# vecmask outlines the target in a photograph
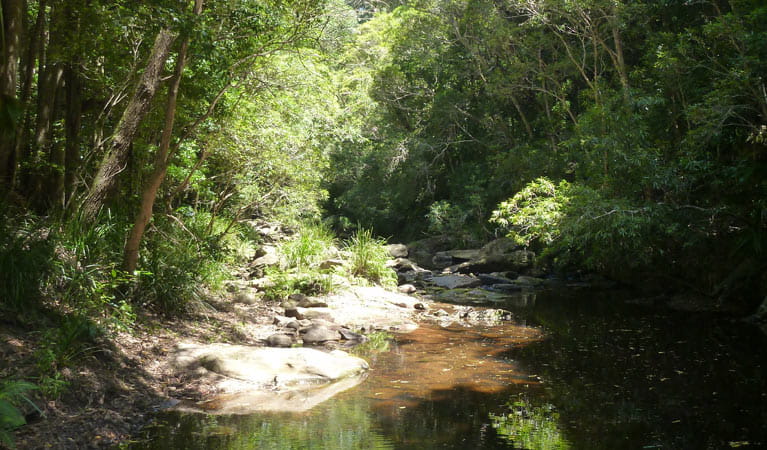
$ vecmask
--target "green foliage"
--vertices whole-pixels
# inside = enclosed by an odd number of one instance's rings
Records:
[[[53,247],[50,240],[44,239],[46,230],[39,226],[35,218],[22,218],[12,221],[6,214],[0,213],[0,307],[6,309],[15,314],[29,313],[35,311],[40,305],[41,288],[52,270],[50,262],[53,257]]]
[[[307,268],[303,269],[286,270],[276,269],[270,269],[265,272],[271,283],[265,290],[265,296],[267,299],[280,300],[287,298],[290,294],[301,293],[307,295],[319,295],[328,294],[334,291],[338,285],[335,274],[330,271],[324,271],[317,268]]]
[[[490,418],[497,433],[503,438],[513,444],[514,448],[526,448],[548,450],[557,450],[570,448],[570,444],[563,435],[560,429],[558,413],[554,409],[553,405],[547,404],[541,406],[533,405],[525,399],[521,397],[508,405],[510,412],[498,415],[490,413]]]
[[[326,224],[318,222],[309,222],[301,225],[294,237],[281,243],[278,250],[281,256],[280,266],[267,269],[267,274],[273,285],[266,289],[266,298],[277,299],[282,299],[294,293],[303,293],[309,295],[325,294],[331,292],[336,286],[333,268],[323,269],[319,267],[320,262],[336,254],[335,237]]]
[[[529,246],[535,241],[545,245],[551,245],[559,236],[563,209],[568,205],[571,186],[568,182],[563,180],[557,185],[546,178],[539,178],[530,183],[522,190],[506,201],[500,203],[497,210],[493,211],[490,221],[508,230],[508,236],[515,240],[520,245]]]
[[[96,324],[88,318],[77,315],[70,315],[62,318],[61,323],[43,333],[36,355],[38,368],[41,374],[49,374],[70,366],[75,360],[88,354],[95,350],[96,339],[103,334],[103,330]]]
[[[178,216],[170,216],[155,221],[153,230],[146,242],[147,251],[143,253],[143,261],[141,266],[146,270],[138,279],[136,295],[137,302],[169,315],[183,314],[204,304],[206,289],[210,288],[217,289],[221,287],[226,276],[226,261],[230,256],[230,251],[222,245],[223,235],[216,232],[218,228],[224,226],[220,220],[203,211],[183,209]]]
[[[544,256],[553,259],[559,266],[582,267],[624,278],[630,270],[651,268],[657,257],[663,256],[664,246],[668,247],[679,230],[665,210],[651,205],[639,206],[618,198],[604,198],[597,190],[564,181],[556,184],[544,177],[533,181],[509,200],[501,203],[494,212],[490,220],[508,232],[509,236],[521,245],[536,245],[545,249]]]
[[[386,286],[396,286],[396,274],[392,269],[386,266],[386,264],[390,257],[387,249],[385,240],[373,237],[372,230],[362,228],[358,228],[352,236],[345,244],[345,249],[350,252],[349,263],[349,270],[352,275],[356,277],[360,277],[374,283]]]
[[[0,383],[0,444],[11,448],[15,448],[12,432],[15,429],[25,424],[26,420],[18,408],[21,402],[26,402],[34,408],[38,410],[36,405],[27,397],[26,393],[37,388],[34,384],[28,382],[20,381],[3,380]]]
[[[426,215],[428,226],[427,230],[431,233],[439,235],[458,235],[463,233],[463,229],[466,225],[467,213],[457,206],[453,205],[448,201],[444,200],[440,200],[429,205],[429,211]]]
[[[335,237],[330,229],[322,223],[317,222],[303,224],[298,231],[295,237],[284,242],[280,246],[279,250],[283,258],[283,268],[287,269],[294,268],[307,268],[320,262],[331,255],[331,251],[335,248],[334,243]]]

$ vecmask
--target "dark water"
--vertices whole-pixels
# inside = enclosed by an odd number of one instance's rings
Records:
[[[540,292],[491,306],[508,308],[516,314],[514,323],[496,327],[469,328],[458,325],[424,327],[411,334],[399,336],[387,352],[367,354],[372,369],[366,381],[306,413],[226,416],[162,413],[146,434],[147,440],[130,448],[157,449],[408,449],[451,448],[610,449],[676,449],[767,448],[767,340],[754,329],[712,315],[658,311],[624,303],[622,294],[581,291]]]

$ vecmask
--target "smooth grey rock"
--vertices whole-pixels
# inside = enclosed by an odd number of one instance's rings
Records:
[[[280,333],[269,336],[266,340],[267,345],[271,347],[291,347],[294,342],[292,336],[285,334]]]
[[[180,370],[194,370],[200,366],[211,372],[258,387],[273,384],[276,377],[283,385],[311,382],[326,382],[341,379],[367,370],[369,366],[364,360],[339,351],[329,353],[307,348],[270,348],[223,344],[198,345],[194,344],[179,344],[172,356],[172,363]],[[240,383],[232,383],[238,387],[245,387]]]
[[[261,412],[285,412],[298,413],[308,411],[323,402],[346,390],[356,386],[366,379],[368,373],[362,372],[334,382],[318,386],[314,382],[285,387],[278,376],[270,389],[258,391],[247,391],[230,394],[219,395],[212,399],[204,402],[193,404],[182,402],[173,410],[198,414],[215,415],[250,415]]]
[[[341,339],[341,335],[338,330],[334,330],[322,325],[313,325],[305,329],[300,330],[300,334],[302,339],[305,344],[320,344],[329,341],[336,341]]]
[[[519,291],[523,288],[520,285],[511,283],[497,283],[499,284],[494,284],[490,286],[491,290],[503,292],[512,292]]]
[[[416,292],[417,290],[415,286],[411,284],[405,284],[398,286],[397,290],[401,293],[406,294],[411,294]]]
[[[259,297],[251,293],[245,292],[241,292],[236,295],[233,302],[237,303],[249,305],[255,304],[259,299]]]
[[[297,323],[297,319],[279,315],[275,315],[273,319],[273,324],[279,327],[287,327],[293,322]]]
[[[445,252],[455,260],[464,261],[468,261],[477,258],[481,256],[482,250],[478,249],[466,249],[462,250],[452,250]]]
[[[329,270],[334,268],[343,266],[344,265],[344,261],[340,259],[327,259],[329,260],[322,261],[318,267],[322,270]]]
[[[260,267],[264,267],[277,265],[280,261],[278,252],[276,247],[270,246],[262,246],[261,251],[264,255],[257,258],[251,262],[251,266]]]
[[[391,244],[386,247],[389,253],[392,258],[407,258],[409,253],[408,247],[403,244]]]
[[[305,297],[305,298],[298,302],[298,307],[307,308],[327,308],[328,304],[325,302]]]
[[[467,276],[465,275],[451,274],[449,275],[444,275],[434,276],[431,281],[436,285],[448,289],[466,288],[479,286],[482,284],[481,280],[475,277]]]
[[[433,256],[431,262],[433,267],[438,269],[445,268],[451,266],[454,262],[453,257],[447,252],[439,252]]]
[[[542,286],[545,282],[545,280],[538,278],[527,276],[520,276],[516,278],[518,279],[513,280],[513,283],[524,287],[535,287]]]
[[[366,339],[367,338],[363,335],[356,333],[344,328],[340,328],[338,331],[341,335],[343,339],[353,341],[365,341]]]
[[[478,274],[478,277],[482,282],[485,285],[508,284],[512,282],[512,280],[505,277],[489,274]]]

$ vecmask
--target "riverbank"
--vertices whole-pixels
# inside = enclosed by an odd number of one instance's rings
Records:
[[[219,379],[180,372],[171,364],[174,349],[180,342],[201,344],[222,343],[265,347],[268,337],[285,331],[282,323],[276,323],[275,317],[285,317],[285,306],[276,301],[261,301],[250,304],[236,303],[230,296],[207,300],[206,306],[183,318],[168,320],[150,314],[139,318],[131,331],[117,333],[108,339],[102,339],[74,366],[61,371],[62,377],[59,381],[68,387],[60,398],[42,403],[38,396],[30,394],[44,416],[28,410],[28,424],[15,432],[17,448],[107,448],[130,439],[150,420],[152,413],[180,401],[191,403],[213,396],[220,392]],[[373,331],[377,330],[406,331],[416,328],[415,316],[426,309],[418,299],[377,288],[355,287],[338,294],[320,298],[328,307],[314,309],[338,326],[356,330]],[[12,369],[18,377],[35,373],[35,351],[40,345],[40,334],[4,324],[0,328],[0,351],[8,371]]]

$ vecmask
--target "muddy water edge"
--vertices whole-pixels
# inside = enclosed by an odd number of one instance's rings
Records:
[[[372,365],[366,381],[305,413],[267,413],[229,416],[162,412],[132,449],[246,449],[253,448],[294,449],[455,448],[605,449],[618,448],[760,448],[767,443],[767,339],[754,328],[715,314],[663,311],[625,302],[632,295],[624,292],[560,289],[520,294],[488,306],[513,311],[513,320],[494,326],[433,322],[409,334],[396,335],[385,351],[372,351],[363,355]]]

